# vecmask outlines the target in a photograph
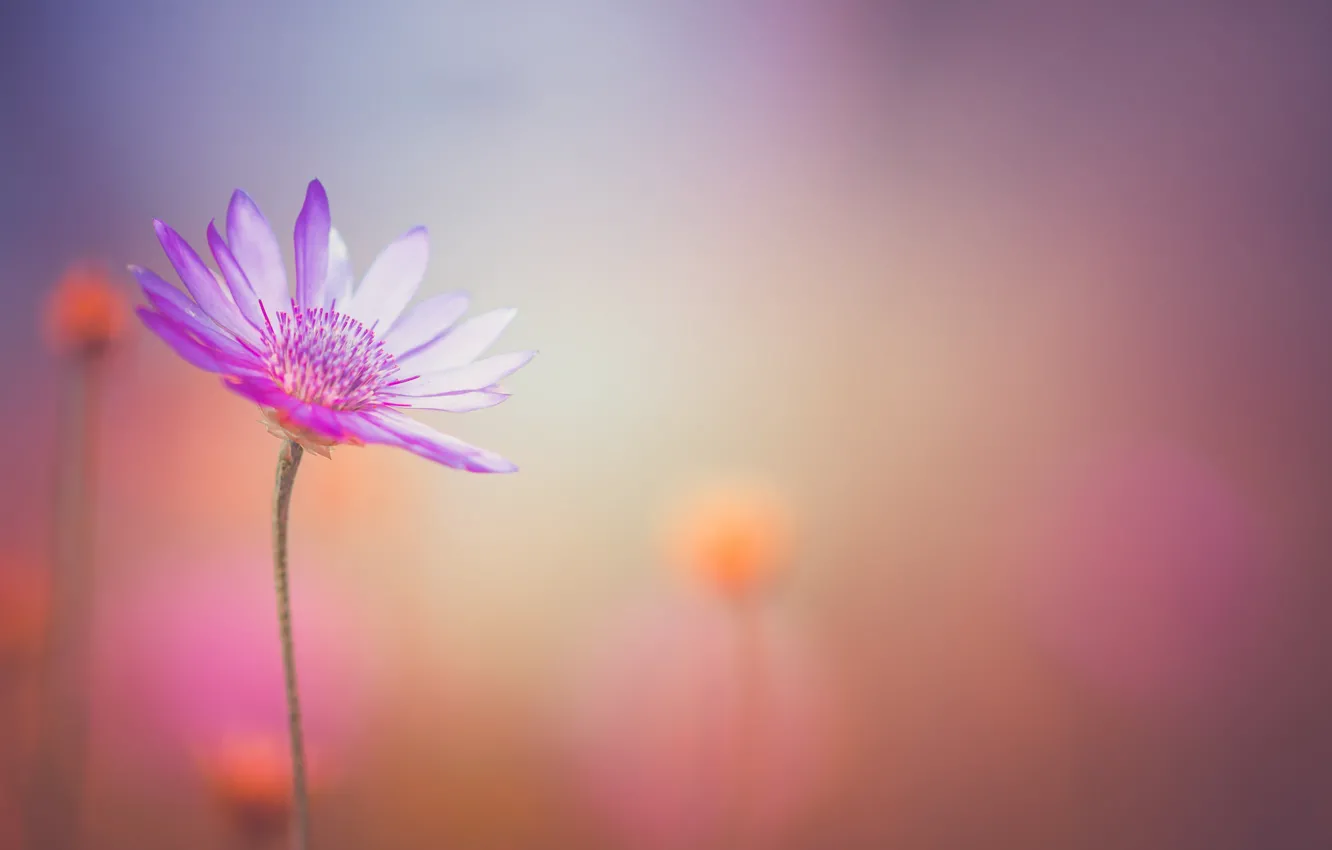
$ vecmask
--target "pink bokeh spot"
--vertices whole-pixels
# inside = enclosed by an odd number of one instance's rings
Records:
[[[286,747],[287,725],[282,664],[271,570],[262,559],[249,559],[187,574],[163,568],[159,582],[148,587],[124,588],[101,606],[97,660],[98,726],[105,732],[108,746],[129,748],[137,759],[146,752],[169,764],[188,760],[187,769],[197,771],[224,751],[246,742],[276,740]],[[331,771],[353,744],[352,737],[370,689],[370,656],[349,608],[298,566],[293,570],[293,622],[305,734],[312,770]]]
[[[1264,633],[1270,625],[1278,579],[1254,515],[1232,486],[1212,467],[1189,452],[1158,445],[1116,447],[1067,470],[1043,498],[1037,500],[1022,547],[1021,602],[1035,635],[1055,656],[1087,678],[1127,698],[1148,700],[1210,695],[1254,669]]]
[[[827,721],[831,703],[799,641],[773,617],[757,616],[747,663],[735,610],[714,601],[674,600],[637,609],[611,627],[574,682],[570,710],[565,719],[565,737],[582,796],[624,846],[636,850],[717,847],[738,804],[750,839],[767,841],[804,815],[828,773]],[[740,709],[746,663],[754,686],[749,710]],[[746,767],[738,768],[736,760],[737,731],[747,737]],[[736,792],[737,769],[744,770],[744,791]]]

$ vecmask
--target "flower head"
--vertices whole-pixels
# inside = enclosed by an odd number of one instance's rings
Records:
[[[190,364],[221,375],[228,388],[260,405],[270,431],[327,457],[331,445],[392,444],[449,466],[475,472],[511,472],[517,468],[504,458],[433,430],[404,414],[409,409],[466,412],[496,405],[509,397],[497,383],[527,363],[536,352],[520,352],[477,359],[495,340],[517,312],[510,309],[492,311],[459,323],[469,301],[462,292],[439,294],[405,310],[423,279],[428,257],[426,229],[414,228],[382,250],[356,287],[345,244],[331,222],[327,195],[318,180],[311,182],[294,233],[296,288],[290,292],[277,238],[254,202],[239,189],[232,197],[226,221],[226,240],[211,222],[206,237],[220,273],[209,268],[176,231],[155,221],[159,241],[189,294],[184,293],[145,268],[131,267],[152,306],[138,309],[143,322]]]
[[[276,738],[232,741],[201,759],[200,768],[217,803],[238,831],[258,842],[266,842],[280,837],[287,830],[292,810],[290,778],[291,768],[285,748]]]
[[[785,560],[790,546],[791,520],[783,502],[774,493],[752,486],[716,487],[698,496],[683,509],[673,525],[672,547],[677,561],[684,565],[707,585],[727,596],[746,597],[769,582]]]
[[[102,270],[92,265],[76,265],[67,270],[57,283],[47,303],[46,330],[50,343],[59,350],[90,353],[99,351],[121,335],[127,313],[127,298]]]
[[[46,574],[29,565],[0,558],[0,673],[7,662],[30,659],[36,656],[41,647],[48,621],[50,605],[50,588]]]

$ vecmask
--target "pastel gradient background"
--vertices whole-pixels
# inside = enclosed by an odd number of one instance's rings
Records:
[[[500,349],[541,349],[499,408],[429,422],[517,461],[517,476],[467,476],[385,448],[347,449],[303,465],[293,507],[293,583],[312,734],[328,768],[314,823],[319,848],[698,848],[725,784],[677,752],[673,683],[716,673],[720,609],[668,563],[663,518],[718,479],[752,482],[782,494],[794,516],[796,547],[762,614],[782,695],[760,775],[764,848],[1283,849],[1332,847],[1331,431],[1332,15],[1321,3],[863,0],[582,0],[479,3],[19,2],[0,12],[0,553],[11,573],[49,558],[58,361],[42,344],[38,318],[52,282],[76,259],[167,268],[150,226],[159,217],[196,241],[240,186],[288,233],[309,178],[321,178],[358,268],[410,225],[430,226],[433,262],[422,293],[468,288],[478,309],[520,307]],[[98,489],[94,732],[87,835],[97,850],[236,847],[198,772],[209,748],[283,727],[267,559],[269,494],[278,447],[249,407],[136,326],[108,366]],[[0,785],[0,848],[13,846],[15,802]]]

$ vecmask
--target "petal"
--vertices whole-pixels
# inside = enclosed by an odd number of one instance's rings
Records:
[[[408,399],[410,409],[441,411],[459,413],[468,412],[496,406],[510,397],[509,393],[491,390],[483,390]]]
[[[177,288],[171,285],[149,270],[134,266],[129,267],[156,311],[197,338],[206,345],[236,357],[248,359],[253,357],[253,353],[210,319],[199,307]]]
[[[216,227],[215,221],[210,221],[207,232],[207,237],[210,249],[222,273],[235,305],[252,329],[241,328],[247,339],[253,342],[258,340],[260,336],[259,331],[268,324],[258,305],[258,299],[247,276],[234,255],[221,236]]]
[[[178,322],[183,322],[182,316],[187,317],[197,324],[197,332],[208,335],[221,335],[225,334],[215,322],[203,312],[201,308],[184,293],[148,269],[137,266],[129,266],[130,270],[155,308]]]
[[[457,326],[436,343],[422,348],[399,359],[411,363],[405,368],[419,373],[441,371],[470,363],[494,342],[518,312],[510,307],[479,315]]]
[[[305,402],[288,394],[266,375],[247,375],[227,379],[229,389],[263,408],[277,412],[270,422],[288,430],[290,434],[308,441],[301,443],[310,449],[313,444],[322,444],[381,442],[376,439],[367,439],[367,434],[379,433],[361,421],[367,414],[357,411],[335,410]]]
[[[536,351],[525,351],[494,356],[449,370],[428,373],[395,385],[390,390],[393,394],[403,396],[431,396],[443,394],[486,389],[494,385],[523,366],[535,356]]]
[[[348,305],[352,297],[354,277],[348,250],[344,240],[336,228],[331,228],[329,233],[328,270],[323,291],[324,306],[332,308],[336,305]]]
[[[198,255],[176,231],[160,221],[155,221],[154,225],[160,242],[168,258],[196,303],[219,325],[236,334],[242,333],[242,329],[247,323],[236,306],[223,292],[213,271],[206,266]]]
[[[147,327],[166,343],[185,361],[203,370],[220,373],[228,371],[228,367],[223,362],[216,351],[210,349],[195,339],[180,326],[161,315],[143,307],[138,307],[136,312]]]
[[[290,300],[284,265],[278,241],[271,227],[252,199],[241,190],[235,190],[227,214],[227,238],[230,248],[247,277],[258,299],[269,306],[269,310],[285,310]]]
[[[285,411],[303,403],[282,390],[268,375],[250,374],[229,379],[226,383],[229,389],[263,407]]]
[[[328,268],[331,216],[326,192],[319,180],[312,180],[308,187],[304,204],[296,222],[294,234],[295,254],[295,268],[297,283],[296,301],[303,307],[322,306],[322,292]]]
[[[418,226],[384,248],[371,265],[355,294],[346,312],[368,327],[390,328],[414,295],[424,276],[428,260],[428,236],[425,228]]]
[[[505,473],[517,471],[517,467],[511,462],[492,452],[472,446],[462,441],[439,432],[400,413],[381,411],[364,415],[352,423],[355,435],[363,442],[398,446],[426,458],[454,468],[483,473]]]
[[[406,356],[418,349],[437,341],[466,311],[470,298],[466,292],[451,292],[433,296],[420,303],[398,320],[383,338],[384,348],[397,357]]]
[[[359,440],[353,427],[359,414],[346,411],[336,411],[322,406],[305,403],[298,403],[284,410],[285,417],[290,424],[309,433],[322,440],[332,442],[345,442],[352,439]]]

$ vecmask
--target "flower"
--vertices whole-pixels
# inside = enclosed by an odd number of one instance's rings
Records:
[[[221,274],[212,270],[173,228],[155,220],[156,232],[166,254],[188,291],[188,296],[147,269],[131,266],[152,307],[137,310],[143,322],[188,363],[223,376],[226,387],[260,405],[270,431],[326,457],[333,445],[385,444],[400,447],[439,463],[474,472],[513,472],[517,468],[504,458],[431,429],[404,414],[409,409],[466,412],[496,405],[509,396],[497,383],[527,363],[536,352],[519,352],[478,359],[516,315],[515,309],[494,310],[455,325],[469,304],[466,293],[454,292],[433,296],[404,313],[424,276],[429,248],[425,227],[414,228],[382,250],[356,288],[345,244],[332,223],[324,186],[317,180],[310,183],[294,232],[296,289],[290,293],[277,238],[253,200],[241,190],[233,194],[227,214],[225,241],[213,222],[208,226],[207,241]]]
[[[48,340],[57,350],[93,353],[100,351],[120,336],[123,331],[127,311],[126,298],[101,269],[91,264],[81,264],[69,268],[57,283],[48,300],[46,310],[46,332]]]
[[[0,672],[6,662],[35,658],[41,650],[50,613],[50,590],[48,576],[32,567],[17,562],[12,568],[8,560],[0,557]]]
[[[729,597],[742,598],[748,596],[771,581],[787,557],[792,534],[791,521],[783,501],[773,492],[753,485],[717,487],[698,495],[682,509],[672,526],[670,547],[674,550],[675,558],[706,585]]]
[[[218,805],[237,830],[257,843],[264,843],[281,837],[288,828],[292,810],[290,777],[291,771],[285,748],[280,739],[260,738],[231,741],[201,759],[200,768]]]

